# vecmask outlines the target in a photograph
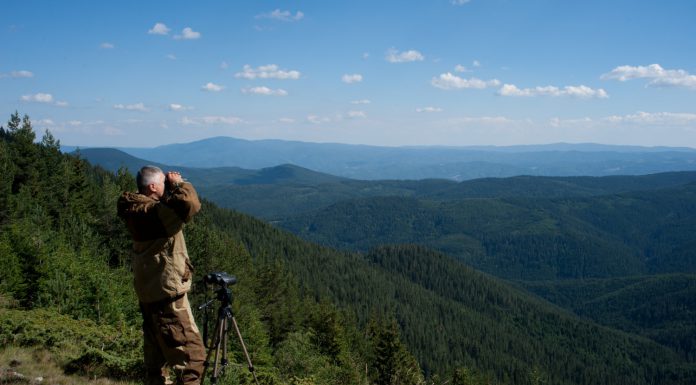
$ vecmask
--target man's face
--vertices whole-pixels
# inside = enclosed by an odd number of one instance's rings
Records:
[[[164,181],[165,183],[165,177],[163,173],[158,175],[157,182],[153,183],[152,183],[148,186],[150,190],[150,196],[154,198],[159,199],[164,195],[165,186]]]

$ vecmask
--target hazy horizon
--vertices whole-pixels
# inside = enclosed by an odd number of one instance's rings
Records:
[[[696,148],[696,30],[694,2],[592,1],[573,3],[544,0],[440,0],[421,2],[380,1],[326,2],[299,1],[174,3],[166,2],[60,2],[29,0],[5,4],[0,19],[0,46],[5,54],[0,65],[0,100],[4,109],[3,124],[15,110],[30,116],[39,134],[48,128],[65,145],[89,147],[149,147],[226,136],[249,140],[278,140],[382,146],[496,146],[589,143],[651,147],[660,146]]]

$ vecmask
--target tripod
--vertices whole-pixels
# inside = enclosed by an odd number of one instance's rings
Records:
[[[213,335],[208,345],[208,328],[207,309],[205,314],[204,329],[204,343],[208,351],[206,358],[203,374],[201,378],[204,380],[210,363],[211,356],[215,353],[210,381],[211,384],[216,384],[219,377],[224,374],[225,369],[229,363],[227,356],[227,350],[228,334],[230,326],[230,321],[239,340],[248,364],[248,368],[252,375],[257,385],[259,385],[252,363],[235,318],[230,305],[232,301],[231,289],[227,288],[228,283],[235,284],[236,278],[234,281],[220,280],[213,281],[221,286],[215,292],[217,297],[210,300],[198,307],[199,311],[209,306],[217,299],[220,303],[217,313],[217,318]]]

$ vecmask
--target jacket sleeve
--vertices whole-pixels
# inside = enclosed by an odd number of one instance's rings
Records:
[[[188,182],[185,182],[180,184],[172,190],[169,196],[165,200],[165,205],[171,209],[181,221],[188,223],[195,214],[199,212],[201,205],[197,193],[192,184]]]

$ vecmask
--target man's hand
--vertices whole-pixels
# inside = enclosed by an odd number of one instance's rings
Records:
[[[172,184],[178,184],[183,183],[183,179],[180,174],[179,172],[173,171],[168,171],[166,175],[167,180]]]

